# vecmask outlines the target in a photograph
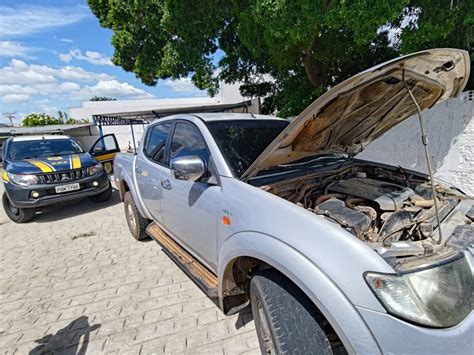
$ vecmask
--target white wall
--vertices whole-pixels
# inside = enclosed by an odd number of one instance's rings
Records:
[[[97,127],[93,126],[89,126],[85,127],[71,130],[68,130],[65,134],[70,136],[77,140],[84,148],[84,149],[88,150],[92,145],[99,137],[99,131]]]
[[[106,126],[102,127],[104,135],[107,134],[115,134],[120,148],[123,151],[127,150],[128,144],[133,150],[133,143],[131,130],[129,125],[127,126]],[[134,134],[137,147],[142,138],[143,132],[143,125],[133,125]]]
[[[465,92],[461,97],[449,100],[436,106],[428,111],[424,112],[425,129],[428,137],[429,146],[435,172],[435,176],[457,186],[470,195],[474,195],[474,147],[473,92]],[[417,115],[408,119],[369,145],[365,151],[358,155],[358,158],[387,163],[427,173],[426,164]]]

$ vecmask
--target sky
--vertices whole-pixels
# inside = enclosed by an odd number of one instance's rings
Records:
[[[0,123],[9,123],[3,113],[15,112],[15,122],[19,123],[26,114],[33,112],[43,112],[56,115],[58,110],[68,111],[70,107],[80,107],[81,103],[95,96],[104,96],[120,99],[167,98],[205,96],[206,93],[195,88],[188,78],[173,81],[161,79],[155,87],[146,86],[133,74],[113,65],[110,60],[114,50],[111,41],[113,31],[101,28],[97,19],[91,12],[85,0],[0,0]]]

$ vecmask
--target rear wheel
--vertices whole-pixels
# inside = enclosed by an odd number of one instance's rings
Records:
[[[36,209],[32,208],[18,208],[13,206],[6,193],[4,193],[2,197],[2,201],[4,209],[8,217],[13,221],[17,223],[25,223],[33,219],[36,213]]]
[[[309,354],[342,354],[346,353],[342,346],[332,346],[327,333],[323,328],[326,321],[315,306],[303,292],[285,276],[274,269],[257,272],[250,282],[250,294],[252,310],[261,350],[265,354],[290,354],[294,353]]]
[[[138,240],[143,240],[149,237],[146,231],[147,226],[149,225],[151,221],[143,217],[138,210],[133,200],[131,193],[127,191],[124,197],[124,208],[128,226],[131,233],[134,238]]]

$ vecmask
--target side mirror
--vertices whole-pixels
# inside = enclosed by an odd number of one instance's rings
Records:
[[[100,154],[104,152],[105,152],[105,148],[101,146],[95,146],[91,152],[92,155],[96,154]]]
[[[189,156],[185,157],[179,157],[171,160],[171,173],[174,178],[180,180],[185,180],[194,182],[200,179],[204,175],[206,171],[204,161],[200,157],[196,156]]]

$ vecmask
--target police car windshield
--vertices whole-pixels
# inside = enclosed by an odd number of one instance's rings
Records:
[[[78,143],[70,139],[53,139],[51,140],[36,140],[14,141],[11,145],[9,157],[12,160],[20,160],[34,158],[66,155],[83,153],[84,152]]]

